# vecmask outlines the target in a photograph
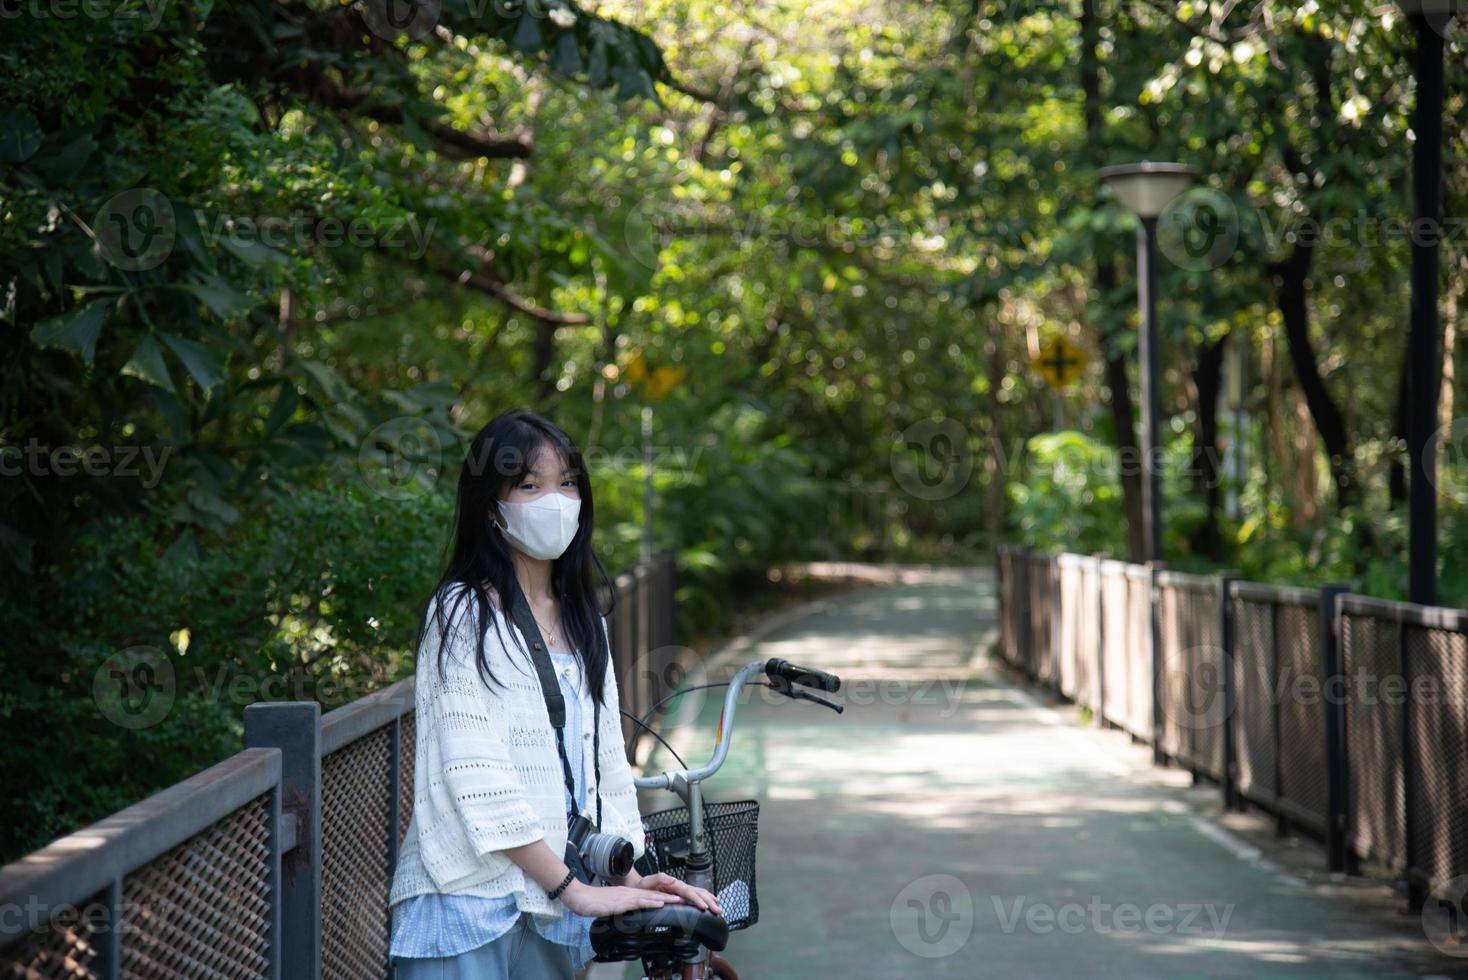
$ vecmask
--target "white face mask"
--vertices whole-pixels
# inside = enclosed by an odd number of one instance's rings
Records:
[[[506,524],[500,528],[505,536],[527,555],[540,559],[555,559],[563,554],[578,531],[581,500],[553,490],[527,502],[512,502],[501,500],[499,506]]]

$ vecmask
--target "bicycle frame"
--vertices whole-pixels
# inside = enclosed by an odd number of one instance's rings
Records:
[[[676,793],[689,808],[691,837],[690,846],[690,857],[708,853],[703,831],[702,791],[701,783],[713,775],[722,767],[729,750],[739,694],[747,682],[754,676],[763,672],[766,661],[761,660],[749,664],[742,668],[731,681],[725,694],[719,738],[712,759],[703,766],[689,770],[669,770],[650,776],[636,777],[634,781],[638,789],[670,791]]]
[[[669,790],[677,794],[687,807],[689,814],[688,856],[684,868],[684,880],[691,885],[713,891],[713,862],[704,825],[702,783],[722,767],[730,748],[739,695],[746,684],[757,674],[767,674],[772,690],[792,699],[811,701],[841,713],[844,707],[815,692],[840,690],[840,678],[824,671],[789,663],[779,657],[747,663],[730,681],[725,695],[718,739],[711,760],[700,768],[671,770],[634,779],[637,788]],[[732,965],[720,955],[701,945],[697,958],[680,966],[657,969],[653,980],[671,980],[674,976],[686,980],[701,980],[712,975],[724,980],[738,980]]]
[[[646,790],[666,790],[676,793],[688,808],[690,836],[687,880],[689,884],[712,891],[713,882],[711,861],[703,823],[702,782],[716,773],[724,763],[729,750],[739,694],[748,681],[765,670],[766,660],[760,660],[744,666],[731,681],[725,695],[719,736],[713,756],[704,766],[694,769],[666,771],[653,775],[634,778],[636,788]],[[682,974],[684,980],[702,980],[709,966],[711,954],[705,947],[696,963],[685,965]]]

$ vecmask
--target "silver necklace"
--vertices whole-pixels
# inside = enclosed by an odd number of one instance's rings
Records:
[[[543,632],[547,637],[547,643],[551,646],[555,646],[555,640],[558,635],[557,631],[548,628],[532,613],[532,617]]]

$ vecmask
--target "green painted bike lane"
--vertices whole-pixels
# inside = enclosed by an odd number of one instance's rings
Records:
[[[747,661],[776,656],[843,675],[844,715],[753,687],[740,700],[729,760],[705,788],[708,800],[760,799],[757,882],[760,922],[732,935],[727,954],[745,979],[793,977],[1389,977],[1468,976],[1468,961],[1436,952],[1415,920],[1269,859],[1261,843],[1219,826],[1215,791],[1187,787],[1179,773],[1150,766],[1150,752],[1121,733],[1086,726],[1069,706],[1050,708],[985,659],[997,615],[991,577],[977,576],[865,589],[806,606],[689,681],[725,680]],[[669,739],[690,765],[701,765],[712,752],[723,691],[690,693]],[[644,813],[678,804],[671,793],[643,795]],[[659,749],[650,764],[663,769],[672,760]]]

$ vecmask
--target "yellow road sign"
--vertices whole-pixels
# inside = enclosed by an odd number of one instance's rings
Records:
[[[1088,362],[1087,355],[1064,335],[1055,335],[1043,342],[1038,356],[1032,359],[1032,364],[1048,385],[1058,391],[1063,390],[1078,379]]]

